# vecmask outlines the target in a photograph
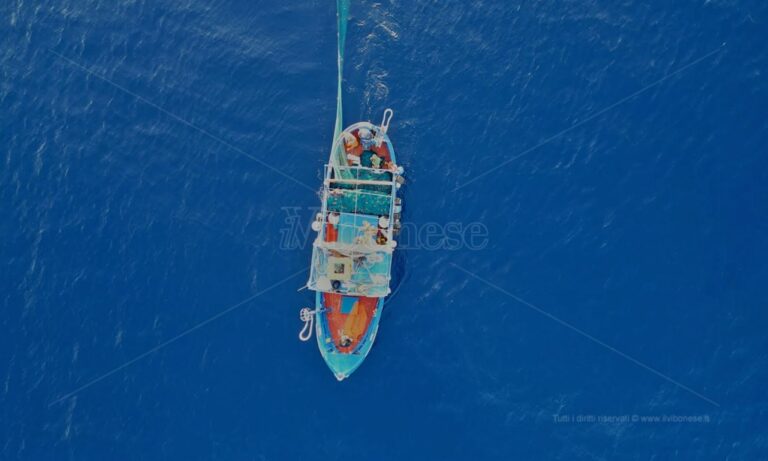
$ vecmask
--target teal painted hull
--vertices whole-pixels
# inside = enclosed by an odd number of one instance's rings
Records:
[[[393,145],[384,130],[367,122],[359,122],[347,128],[334,144],[332,152],[343,151],[335,165],[333,158],[326,168],[321,206],[313,229],[319,233],[313,247],[312,269],[307,287],[316,292],[315,305],[315,332],[320,352],[327,365],[339,381],[347,378],[358,369],[369,353],[377,335],[385,298],[391,291],[391,267],[401,208],[396,197],[401,183],[402,168],[397,168]],[[350,138],[352,142],[343,146],[339,144]],[[373,143],[372,139],[380,139],[384,143]],[[339,165],[343,158],[345,164]]]
[[[379,298],[376,311],[363,338],[351,353],[343,352],[339,350],[334,343],[329,327],[328,318],[325,314],[322,293],[318,292],[316,298],[317,321],[315,327],[318,346],[324,360],[336,378],[340,381],[350,376],[362,363],[369,353],[376,338],[385,298]]]

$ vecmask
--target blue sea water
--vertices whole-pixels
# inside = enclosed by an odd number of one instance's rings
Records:
[[[309,222],[331,140],[336,100],[336,6],[333,1],[8,1],[0,5],[0,443],[1,460],[557,459],[561,460],[768,459],[767,220],[768,5],[758,0],[666,1],[352,0],[344,75],[345,121],[378,120],[386,106],[396,110],[390,133],[407,172],[404,220],[416,226],[477,223],[487,229],[487,246],[437,249],[412,245],[398,254],[396,294],[388,301],[376,343],[366,362],[348,381],[336,383],[313,344],[298,342],[298,308],[312,303],[312,294],[302,290],[311,248],[283,243],[292,212]]]

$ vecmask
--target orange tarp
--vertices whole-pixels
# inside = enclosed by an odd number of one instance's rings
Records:
[[[332,340],[340,352],[349,353],[357,346],[369,327],[378,303],[379,298],[364,297],[357,297],[352,310],[347,314],[342,313],[341,310],[343,295],[334,293],[323,293],[324,306],[329,309],[326,313],[329,328]],[[339,345],[342,333],[352,339],[352,343],[346,347],[342,347]]]
[[[345,320],[343,330],[343,334],[345,334],[349,337],[355,340],[359,340],[365,332],[368,324],[369,318],[364,308],[360,307],[359,302],[356,302]]]

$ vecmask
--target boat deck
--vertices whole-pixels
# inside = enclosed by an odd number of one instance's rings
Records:
[[[372,320],[377,314],[376,310],[379,302],[379,298],[348,296],[332,293],[323,293],[323,301],[327,322],[329,337],[340,353],[352,353],[364,338]]]
[[[385,296],[389,295],[393,251],[396,245],[393,236],[399,217],[396,205],[396,191],[400,184],[398,177],[402,170],[397,168],[394,150],[385,130],[366,122],[361,122],[348,128],[337,139],[332,150],[332,160],[326,167],[322,193],[323,204],[313,227],[319,234],[313,246],[313,259],[308,287],[316,291],[317,333],[318,344],[324,359],[339,380],[346,378],[360,365],[371,348],[377,333]]]

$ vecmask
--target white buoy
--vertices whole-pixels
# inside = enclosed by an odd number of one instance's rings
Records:
[[[313,221],[311,225],[312,230],[316,232],[318,232],[321,230],[322,226],[322,225],[321,221]]]
[[[381,216],[379,219],[378,224],[379,228],[388,228],[389,226],[389,218],[388,218],[385,216]]]

